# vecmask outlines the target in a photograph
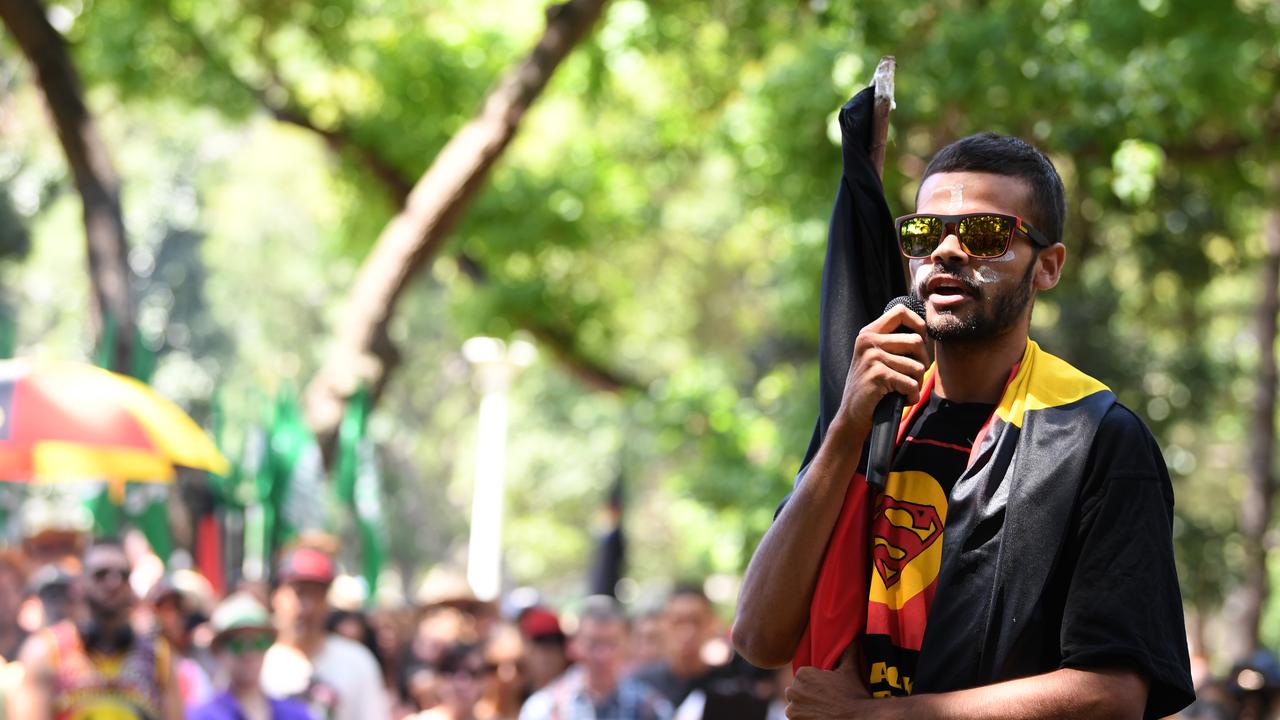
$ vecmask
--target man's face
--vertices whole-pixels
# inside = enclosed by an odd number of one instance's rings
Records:
[[[84,571],[84,597],[91,615],[98,620],[119,620],[128,613],[136,599],[129,584],[130,565],[122,549],[105,545],[92,547],[85,556]]]
[[[1016,232],[1004,256],[987,259],[972,258],[965,253],[955,235],[949,233],[929,258],[910,260],[913,293],[925,301],[929,336],[941,342],[978,342],[990,340],[1019,328],[1025,333],[1039,265],[1035,249],[1029,239]],[[1027,217],[1031,194],[1030,185],[1018,178],[987,173],[956,172],[934,174],[926,179],[919,190],[917,212],[956,215],[979,212],[992,212]]]
[[[16,622],[18,612],[23,599],[22,581],[18,573],[8,566],[0,565],[0,624],[7,624]]]
[[[584,618],[573,640],[575,653],[585,672],[591,685],[596,688],[612,687],[616,684],[625,653],[627,636],[625,622],[620,619],[604,619]]]
[[[273,607],[279,627],[292,627],[295,631],[308,634],[322,632],[328,611],[327,597],[328,587],[325,583],[305,581],[286,583],[280,586],[273,599]]]
[[[711,607],[701,598],[691,594],[672,597],[667,604],[664,617],[668,652],[668,662],[683,666],[700,663],[702,645],[709,639],[713,618]]]
[[[632,661],[639,666],[646,665],[660,661],[662,656],[664,635],[661,616],[647,615],[636,620],[632,634],[633,640]]]
[[[217,644],[219,659],[233,684],[238,687],[250,685],[260,677],[266,650],[272,645],[272,634],[255,630],[236,631]]]

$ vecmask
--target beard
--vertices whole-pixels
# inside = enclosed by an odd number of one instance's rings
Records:
[[[935,275],[945,275],[958,281],[975,302],[976,309],[967,317],[959,317],[950,313],[936,317],[927,323],[928,336],[937,342],[962,344],[988,341],[1008,332],[1017,322],[1033,296],[1033,278],[1038,253],[1031,258],[1022,277],[1012,288],[995,293],[989,309],[984,302],[986,293],[982,287],[961,272],[960,268],[943,264],[921,283],[921,288]],[[917,296],[922,296],[921,289],[916,289]]]
[[[92,593],[86,593],[84,599],[91,616],[101,621],[108,622],[114,622],[126,617],[132,608],[132,600],[128,598],[120,599],[99,597]]]

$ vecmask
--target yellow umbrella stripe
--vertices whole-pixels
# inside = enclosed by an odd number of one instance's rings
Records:
[[[113,382],[95,383],[95,387],[109,386],[121,404],[129,410],[159,451],[175,464],[225,475],[229,472],[229,464],[203,430],[177,405],[159,395],[147,385],[135,379],[86,365],[85,371],[108,376]],[[145,480],[148,476],[128,476]]]
[[[173,466],[167,458],[157,453],[128,448],[96,447],[75,443],[52,441],[44,441],[36,444],[32,449],[33,473],[42,480],[81,480],[94,478],[164,482],[171,482],[174,477]]]

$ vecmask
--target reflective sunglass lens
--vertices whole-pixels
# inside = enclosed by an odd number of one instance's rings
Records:
[[[996,257],[1003,254],[1007,248],[1012,229],[1012,219],[993,215],[977,215],[963,218],[959,224],[957,233],[967,253],[976,257]]]
[[[903,253],[911,257],[924,257],[930,254],[938,245],[941,235],[941,220],[936,217],[923,216],[908,219],[902,222],[899,232],[900,242]]]

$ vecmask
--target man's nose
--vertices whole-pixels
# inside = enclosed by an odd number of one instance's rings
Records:
[[[964,250],[956,233],[948,229],[942,240],[934,251],[930,255],[930,260],[935,263],[944,262],[948,260],[963,262],[967,261],[969,256]]]

